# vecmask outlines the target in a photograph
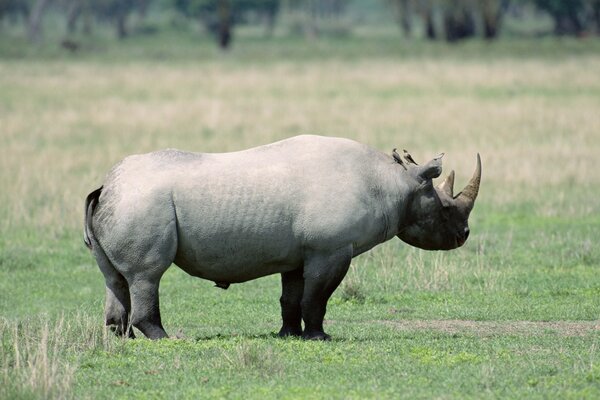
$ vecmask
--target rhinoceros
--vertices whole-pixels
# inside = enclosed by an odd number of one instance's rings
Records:
[[[117,334],[133,337],[132,325],[152,340],[166,337],[159,310],[159,281],[171,264],[175,264],[190,275],[212,281],[221,288],[276,273],[281,274],[282,290],[280,301],[283,324],[278,335],[320,340],[330,339],[322,328],[327,302],[348,271],[352,258],[396,236],[410,245],[429,250],[448,250],[463,246],[469,234],[468,219],[479,190],[481,175],[481,161],[478,153],[475,173],[463,191],[453,196],[454,171],[435,188],[431,180],[442,173],[441,155],[420,166],[405,154],[405,161],[395,152],[389,155],[349,139],[304,135],[242,151],[226,153],[194,153],[170,149],[127,157],[111,169],[101,187],[88,195],[85,204],[84,239],[104,276],[106,288],[105,321]]]

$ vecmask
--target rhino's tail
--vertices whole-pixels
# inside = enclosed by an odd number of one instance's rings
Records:
[[[93,249],[93,245],[95,241],[92,225],[92,217],[100,195],[103,187],[100,187],[92,192],[88,195],[85,202],[84,213],[84,241],[87,247],[91,250]]]

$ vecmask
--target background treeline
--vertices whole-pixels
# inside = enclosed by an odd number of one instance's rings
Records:
[[[224,48],[230,45],[236,27],[243,24],[260,25],[264,26],[265,35],[272,35],[278,21],[285,20],[290,32],[300,33],[311,39],[330,34],[347,34],[355,24],[366,19],[392,15],[405,37],[425,37],[432,40],[445,40],[451,42],[473,37],[496,39],[501,32],[506,15],[517,18],[540,17],[552,19],[553,34],[582,36],[597,35],[600,31],[600,0],[371,0],[367,1],[345,0],[0,0],[0,34],[11,27],[24,27],[23,31],[31,42],[39,42],[43,36],[44,19],[50,15],[61,20],[64,25],[67,46],[71,36],[81,34],[92,35],[98,27],[110,26],[118,38],[122,39],[132,34],[156,33],[160,29],[160,25],[148,23],[147,18],[149,14],[166,16],[173,24],[199,24],[208,33],[212,34],[219,45]]]
[[[600,33],[600,0],[388,0],[388,4],[394,8],[398,22],[407,36],[411,35],[416,21],[421,20],[425,27],[424,31],[426,36],[431,39],[443,38],[449,41],[454,41],[475,36],[480,36],[490,39],[496,38],[500,32],[505,15],[509,13],[515,16],[522,16],[529,11],[547,14],[553,21],[553,32],[557,35],[583,35],[589,33]]]

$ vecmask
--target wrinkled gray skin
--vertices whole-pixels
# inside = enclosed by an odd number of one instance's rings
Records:
[[[329,339],[322,327],[327,301],[347,272],[352,258],[395,236],[414,246],[429,250],[457,248],[464,243],[469,233],[467,220],[479,188],[480,164],[467,188],[455,198],[452,193],[453,173],[436,189],[431,180],[441,174],[441,156],[422,166],[398,163],[390,156],[351,140],[314,136],[299,136],[271,144],[233,153],[209,154],[167,150],[127,157],[109,172],[103,186],[88,196],[85,209],[85,242],[92,251],[105,278],[106,288],[105,322],[118,334],[133,337],[132,325],[149,338],[158,339],[168,336],[161,323],[158,295],[160,278],[172,262],[191,275],[216,282],[221,287],[277,273],[282,275],[281,305],[283,324],[279,334],[299,336],[309,339]]]

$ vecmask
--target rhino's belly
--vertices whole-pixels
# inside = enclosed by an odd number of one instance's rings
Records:
[[[268,235],[261,237],[253,236],[244,238],[237,235],[222,235],[214,234],[211,238],[198,237],[183,234],[179,238],[179,244],[174,263],[189,274],[198,277],[218,282],[233,283],[243,282],[272,274],[290,271],[302,266],[302,257],[300,247],[295,245],[284,238]]]
[[[239,283],[278,273],[290,271],[299,268],[301,264],[284,262],[238,265],[226,263],[207,263],[199,265],[194,263],[189,263],[184,260],[175,260],[175,264],[190,275],[219,283]]]

